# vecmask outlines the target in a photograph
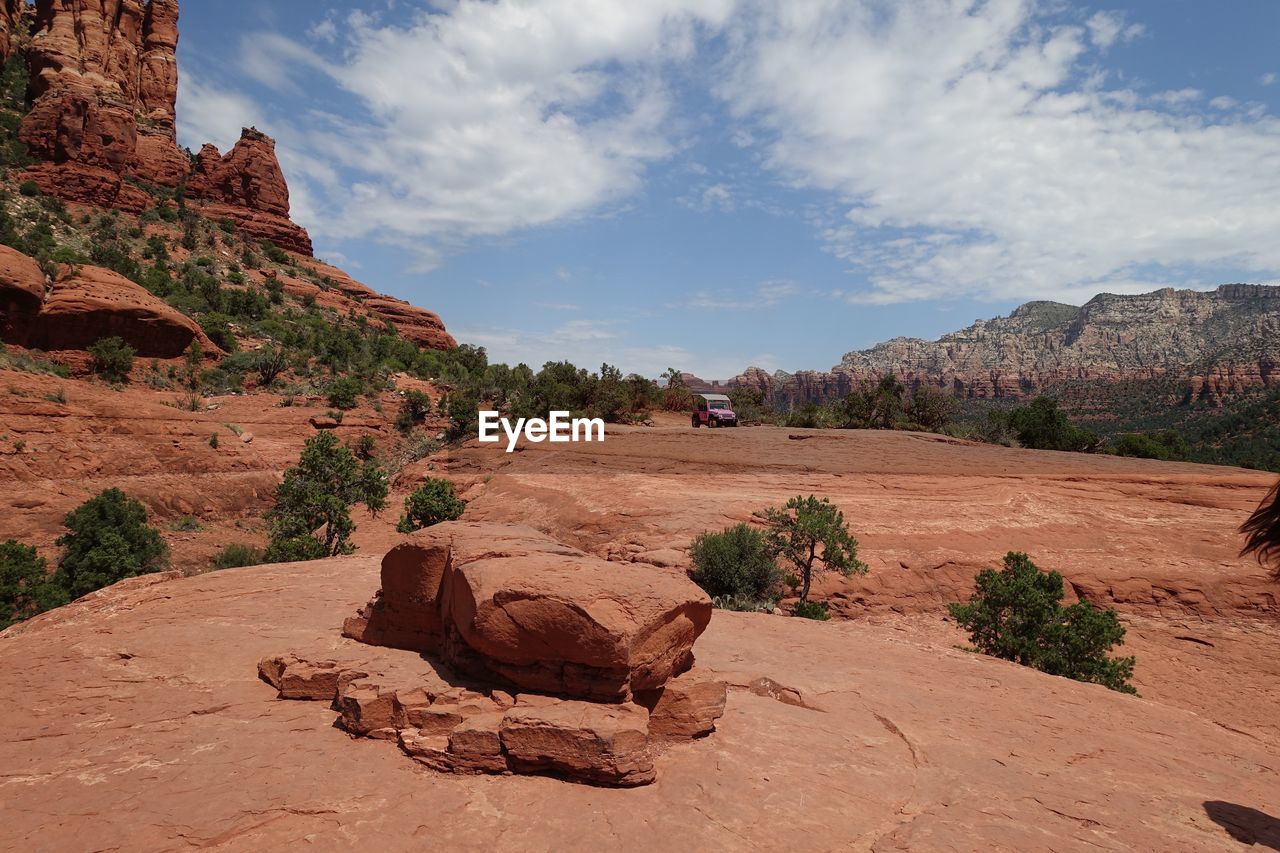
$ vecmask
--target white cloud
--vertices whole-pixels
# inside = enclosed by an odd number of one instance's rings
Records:
[[[723,24],[735,0],[659,0],[643,3],[505,0],[462,0],[439,12],[415,12],[407,25],[382,24],[377,16],[354,11],[337,30],[338,60],[323,60],[308,47],[274,36],[254,36],[245,45],[245,73],[283,92],[294,90],[293,73],[325,74],[355,99],[364,114],[354,119],[312,114],[291,142],[304,148],[306,157],[339,167],[353,178],[346,187],[330,187],[310,224],[320,236],[373,238],[418,252],[427,268],[445,251],[471,238],[496,235],[588,215],[639,190],[646,165],[673,152],[668,136],[672,97],[661,76],[663,66],[691,56],[699,27]]]
[[[1128,42],[1138,37],[1144,32],[1144,28],[1137,24],[1127,24],[1123,15],[1115,12],[1100,11],[1096,13],[1086,22],[1092,44],[1099,49],[1106,50],[1118,41]]]
[[[1276,72],[1267,72],[1259,77],[1259,83],[1264,86],[1269,86],[1274,85],[1277,81],[1278,77]]]
[[[1029,0],[916,0],[899,3],[799,0],[783,4],[757,1],[731,25],[729,73],[716,90],[767,146],[766,164],[796,185],[828,191],[843,205],[816,223],[832,251],[866,273],[872,289],[853,298],[881,302],[931,298],[1069,298],[1104,290],[1188,280],[1216,265],[1270,274],[1280,269],[1280,205],[1280,121],[1264,113],[1194,115],[1181,105],[1175,112],[1133,91],[1101,88],[1094,74],[1095,51],[1134,31],[1111,20],[1092,19],[1087,27],[1057,24]]]
[[[795,282],[788,280],[772,280],[758,284],[753,292],[745,293],[729,289],[707,290],[695,291],[687,301],[667,306],[671,308],[698,310],[762,310],[776,307],[785,300],[799,293],[800,289]]]

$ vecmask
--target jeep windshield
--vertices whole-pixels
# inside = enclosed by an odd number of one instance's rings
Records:
[[[729,410],[729,403],[722,401],[712,401],[709,405],[710,409],[715,410]]]

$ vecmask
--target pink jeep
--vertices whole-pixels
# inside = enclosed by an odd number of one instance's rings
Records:
[[[732,409],[729,397],[717,394],[698,394],[693,395],[695,402],[692,418],[692,427],[697,428],[704,425],[710,428],[722,426],[733,427],[738,426],[738,418]]]

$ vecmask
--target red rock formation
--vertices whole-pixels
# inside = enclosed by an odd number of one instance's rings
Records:
[[[308,256],[313,250],[306,231],[289,220],[289,193],[270,138],[255,130],[246,130],[238,144],[224,157],[212,146],[205,146],[194,168],[176,141],[178,0],[38,0],[29,58],[34,106],[21,125],[20,136],[39,163],[26,174],[46,192],[75,201],[137,213],[154,204],[152,198],[129,180],[175,189],[190,176],[189,197],[209,202],[204,213],[213,218],[230,218],[251,235]],[[6,41],[0,32],[0,50]]]
[[[401,300],[381,294],[353,279],[344,271],[319,261],[309,261],[308,265],[318,274],[331,282],[332,288],[348,299],[356,302],[367,311],[394,325],[401,336],[420,347],[436,349],[449,349],[457,346],[456,341],[447,331],[440,317],[436,314]],[[311,294],[322,297],[324,292],[312,283],[286,277],[284,284],[287,291],[300,296]]]
[[[146,195],[124,181],[129,178],[175,188],[190,170],[187,159],[176,144],[174,107],[177,89],[176,45],[178,8],[175,0],[152,0],[144,6],[139,0],[39,0],[35,11],[34,32],[28,54],[34,104],[18,133],[32,155],[45,163],[31,171],[28,176],[48,192],[77,201],[138,212],[148,204]]]
[[[44,301],[46,276],[38,263],[33,259],[6,246],[0,246],[0,340],[12,343],[16,343],[27,334]]]
[[[255,129],[245,128],[237,144],[224,157],[213,144],[206,144],[200,152],[186,191],[190,198],[213,202],[202,211],[211,218],[229,218],[250,235],[270,241],[283,248],[308,256],[312,255],[312,244],[306,231],[290,221],[289,190],[275,152],[275,140]]]
[[[1211,397],[1252,387],[1273,387],[1280,383],[1280,288],[1256,285],[1224,285],[1211,292],[1163,290],[1135,296],[1099,295],[1080,308],[1049,302],[1029,302],[1005,317],[982,321],[933,341],[898,337],[867,350],[850,352],[829,372],[768,373],[752,367],[726,384],[755,388],[776,405],[786,406],[807,400],[822,402],[846,395],[859,383],[891,373],[909,386],[924,384],[947,389],[962,397],[986,399],[1032,397],[1048,386],[1067,381],[1149,379],[1170,375],[1190,377],[1191,393]]]
[[[194,340],[199,340],[205,352],[220,352],[195,323],[138,285],[109,270],[90,266],[66,270],[54,284],[26,335],[15,343],[44,350],[84,350],[103,337],[119,336],[142,357],[167,358],[181,356]]]
[[[3,0],[0,4],[0,64],[7,62],[14,50],[14,36],[18,33],[25,4],[22,0]]]
[[[415,535],[413,542],[392,550],[383,561],[383,585],[377,597],[344,625],[344,635],[375,645],[387,645],[440,655],[450,664],[473,675],[494,677],[526,689],[608,701],[626,700],[634,692],[655,690],[692,665],[692,645],[708,624],[712,609],[706,596],[683,575],[639,568],[619,574],[611,564],[562,545],[529,528],[453,522],[439,525]]]

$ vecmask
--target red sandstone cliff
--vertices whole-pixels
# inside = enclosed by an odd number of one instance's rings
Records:
[[[40,164],[28,169],[28,177],[49,193],[73,201],[139,213],[155,203],[139,182],[173,190],[188,181],[187,198],[206,203],[210,217],[233,219],[246,233],[308,256],[313,249],[306,231],[289,220],[289,193],[270,137],[247,129],[240,142],[225,158],[208,145],[194,164],[176,142],[178,2],[171,0],[37,0],[28,55],[33,108],[21,125],[20,137]],[[6,48],[15,17],[9,13],[0,22],[6,29],[0,48]]]

